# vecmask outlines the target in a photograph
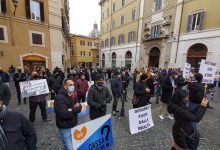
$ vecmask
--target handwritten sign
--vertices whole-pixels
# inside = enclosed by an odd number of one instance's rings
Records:
[[[206,60],[202,60],[201,63],[199,73],[201,73],[203,76],[203,81],[201,82],[208,84],[213,84],[214,82],[215,75],[217,68],[216,63]]]
[[[187,63],[186,62],[184,67],[183,74],[183,78],[189,78],[190,76],[191,68],[191,64]]]

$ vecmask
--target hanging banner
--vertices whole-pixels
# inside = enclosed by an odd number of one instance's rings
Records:
[[[216,63],[210,61],[204,60],[202,60],[201,63],[199,73],[201,73],[203,75],[203,79],[202,83],[211,84],[215,83],[214,82],[215,75],[217,68]]]
[[[51,112],[49,113],[54,112],[54,100],[48,100],[47,103],[48,108],[48,112]]]
[[[72,139],[73,150],[103,150],[113,145],[112,126],[111,116],[110,114],[103,117],[99,118],[95,120],[90,121],[84,124],[82,124],[71,129]]]
[[[88,106],[87,102],[83,102],[85,103],[81,103],[82,107],[81,111],[82,112],[78,113],[78,117],[83,117],[88,115],[89,113],[89,104]]]
[[[190,76],[191,68],[191,64],[187,63],[186,62],[184,67],[183,74],[183,78],[189,78]]]
[[[153,119],[152,121],[151,105],[149,105],[139,108],[129,110],[129,122],[130,130],[131,134],[135,134],[136,133],[141,132],[150,128],[154,126]]]
[[[20,87],[21,94],[22,98],[26,98],[28,97],[40,95],[47,94],[49,93],[48,85],[46,79],[43,79],[39,80],[33,80],[21,82],[19,83]]]

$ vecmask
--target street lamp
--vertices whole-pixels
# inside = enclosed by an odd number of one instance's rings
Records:
[[[14,16],[15,16],[17,5],[18,7],[18,0],[12,0],[13,5],[15,9],[14,10]]]

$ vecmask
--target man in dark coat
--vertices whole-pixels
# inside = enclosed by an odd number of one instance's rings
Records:
[[[54,72],[53,76],[50,78],[49,79],[49,83],[48,81],[49,88],[51,92],[51,100],[54,100],[59,91],[62,87],[62,81],[61,77],[60,77],[58,72]]]
[[[160,119],[162,119],[163,121],[164,117],[163,117],[165,110],[166,112],[166,114],[169,119],[173,119],[173,117],[167,113],[166,108],[167,110],[167,106],[170,102],[171,104],[171,99],[174,93],[176,88],[177,88],[177,84],[176,83],[175,78],[177,74],[175,70],[171,70],[169,73],[169,76],[165,77],[164,81],[163,82],[162,88],[161,105],[159,112],[160,116],[159,114]]]
[[[34,129],[30,123],[27,118],[26,118],[21,114],[20,113],[7,111],[7,109],[5,105],[2,105],[2,101],[0,104],[0,128],[2,129],[0,132],[0,149],[9,150],[37,150],[36,143],[37,145],[37,138],[36,133]]]
[[[68,79],[67,78],[64,82],[64,86],[59,92],[54,101],[54,108],[56,116],[56,126],[57,126],[59,131],[60,137],[63,143],[65,149],[69,150],[72,149],[72,141],[71,128],[75,127],[77,125],[78,119],[77,115],[80,111],[81,112],[82,107],[78,100],[76,95],[74,94],[75,90],[74,87],[74,83],[72,80]]]
[[[112,99],[112,97],[108,89],[108,88],[103,85],[104,83],[104,77],[102,75],[98,74],[97,74],[95,78],[95,82],[90,88],[88,94],[87,100],[88,104],[90,107],[90,119],[93,120],[95,119],[106,115],[107,107],[107,103],[110,103]]]
[[[11,98],[11,93],[9,87],[2,82],[2,79],[0,75],[0,101],[3,101],[3,104],[7,106],[8,106],[9,103]]]
[[[122,79],[121,81],[121,76],[120,72],[116,71],[115,71],[114,75],[111,81],[111,88],[114,99],[112,109],[112,113],[115,117],[117,111],[118,113],[119,111],[117,110],[117,106],[118,102],[122,95],[123,90]]]
[[[22,104],[21,103],[21,93],[19,83],[25,81],[26,81],[26,75],[23,73],[22,72],[21,67],[18,67],[18,72],[14,74],[13,79],[14,80],[17,94],[18,101],[18,105]],[[24,104],[26,104],[26,98],[24,98]]]
[[[4,72],[2,68],[0,66],[0,77],[2,78],[2,82],[8,85],[9,87],[10,78],[8,74],[9,73]]]

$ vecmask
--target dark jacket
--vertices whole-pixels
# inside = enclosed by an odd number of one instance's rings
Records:
[[[164,80],[162,87],[162,92],[161,101],[164,103],[169,104],[171,102],[172,94],[174,93],[173,90],[174,90],[172,84],[171,80],[169,76],[167,76]],[[176,83],[174,79],[174,83],[176,86]]]
[[[154,78],[149,78],[147,81],[147,85],[150,90],[150,91],[149,95],[152,96],[154,95],[154,87],[155,89],[154,85],[155,87],[154,82]]]
[[[59,77],[51,77],[49,80],[49,89],[52,90],[56,91],[57,93],[62,87],[62,79]]]
[[[78,101],[77,96],[75,96],[74,101],[71,96],[68,95],[67,90],[63,89],[61,89],[55,99],[54,104],[54,108],[56,116],[56,124],[58,128],[65,129],[72,128],[77,125],[78,119],[77,115],[80,111],[81,112],[82,107],[80,104],[80,107],[75,109],[74,106]],[[69,108],[73,109],[72,110],[72,112],[68,111]]]
[[[126,90],[128,86],[129,79],[128,76],[124,75],[126,76],[123,76],[121,77],[122,81],[123,89]]]
[[[135,108],[137,108],[145,106],[148,104],[147,98],[150,96],[148,93],[146,93],[145,89],[148,88],[146,83],[142,82],[144,81],[139,80],[134,86],[134,94],[138,99],[138,101],[136,105],[135,104]]]
[[[8,143],[5,150],[36,150],[37,138],[36,133],[34,129],[31,125],[29,121],[21,114],[16,112],[7,112],[7,115],[3,122],[1,120],[1,124],[3,128],[3,129],[8,140]]]
[[[187,135],[189,135],[193,133],[192,121],[193,122],[199,122],[203,117],[205,113],[206,109],[205,107],[201,106],[195,111],[194,112],[190,112],[187,107],[188,106],[180,106],[173,104],[169,104],[168,107],[168,111],[170,114],[174,114],[175,122],[172,129],[173,135],[174,140],[176,144],[180,147],[184,149],[188,149],[189,148],[187,143],[185,133],[184,135],[183,130]],[[182,128],[183,131],[181,131]]]
[[[9,73],[4,72],[0,72],[0,74],[2,82],[6,83],[10,82],[10,78],[8,74]]]
[[[102,89],[98,89],[97,85],[95,84],[90,87],[87,98],[88,105],[90,106],[90,117],[92,120],[100,117],[106,115],[106,107],[107,103],[110,103],[112,99],[112,97],[107,87],[105,87],[104,85]]]
[[[112,93],[114,97],[121,97],[123,89],[122,82],[122,80],[115,77],[113,77],[111,81],[111,87]]]
[[[186,82],[184,78],[183,79],[182,75],[179,75],[175,80],[177,85],[177,89],[183,89],[181,88],[189,83],[187,82]]]
[[[188,84],[190,85],[188,86],[189,90],[189,101],[193,103],[200,104],[204,96],[205,88],[203,83],[193,82]]]
[[[25,81],[26,81],[26,75],[23,73],[15,73],[13,77],[14,83],[15,81],[15,86],[18,87],[19,87],[19,83]]]
[[[0,100],[3,100],[3,104],[7,106],[8,106],[9,103],[11,98],[11,93],[9,87],[6,85],[1,81],[0,82]]]
[[[78,94],[81,95],[86,95],[87,92],[89,87],[88,82],[89,81],[85,80],[80,79],[76,81],[78,82],[75,83],[75,88]]]

